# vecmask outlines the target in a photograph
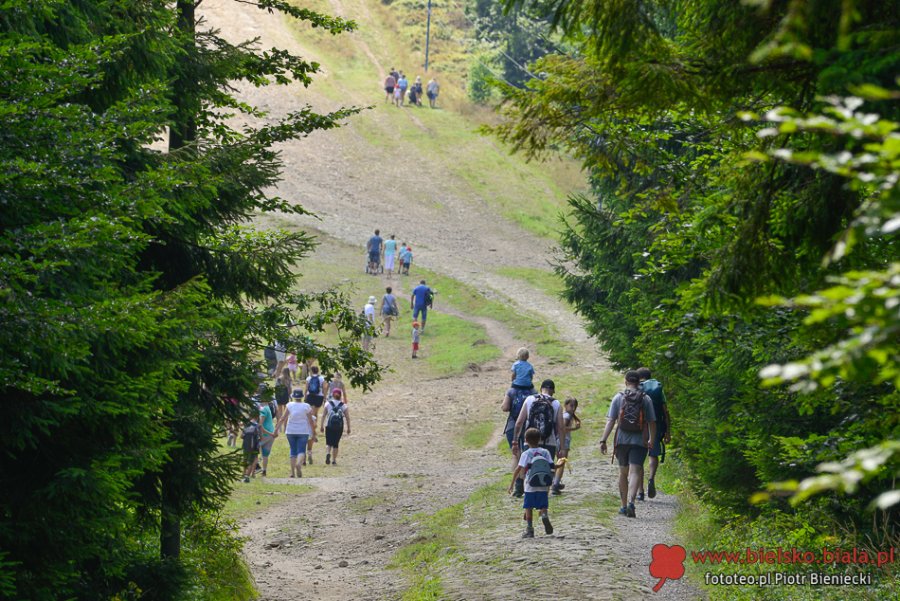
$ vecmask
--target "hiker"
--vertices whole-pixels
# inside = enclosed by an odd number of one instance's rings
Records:
[[[376,229],[373,236],[369,240],[366,247],[368,255],[368,268],[367,273],[376,274],[380,261],[383,240],[380,236],[380,231]]]
[[[533,390],[533,382],[534,368],[528,361],[530,355],[528,349],[523,347],[517,351],[517,359],[512,365],[510,369],[511,373],[512,388],[519,390]]]
[[[571,432],[580,429],[581,425],[581,420],[577,417],[576,412],[578,405],[578,400],[571,397],[564,402],[564,409],[563,418],[565,430],[565,448],[571,450]],[[568,457],[558,460],[558,465],[551,490],[553,495],[559,495],[565,486],[561,481],[565,468]]]
[[[326,464],[337,465],[337,459],[340,441],[346,425],[347,436],[351,433],[349,410],[342,400],[342,391],[338,389],[332,389],[332,397],[327,403],[324,418],[319,432],[325,432],[326,446]]]
[[[376,299],[374,296],[370,296],[366,304],[363,309],[363,315],[369,327],[374,328],[375,324],[375,307]],[[363,350],[367,352],[370,350],[372,336],[368,331],[362,335],[362,344]]]
[[[420,332],[420,325],[418,321],[414,321],[412,324],[412,357],[413,359],[417,358],[419,347],[421,330]]]
[[[423,87],[421,77],[417,76],[414,83],[413,88],[415,92],[416,102],[417,106],[422,106]]]
[[[501,405],[501,410],[509,413],[504,431],[510,449],[512,453],[512,470],[515,470],[521,454],[521,449],[524,445],[524,439],[518,438],[518,443],[514,448],[513,439],[517,420],[526,399],[535,394],[533,387],[527,390],[510,387],[506,393],[503,401]],[[515,486],[515,497],[522,497],[524,493],[523,480],[517,479]]]
[[[394,91],[393,100],[392,104],[398,108],[401,106],[402,92],[399,86],[395,86]]]
[[[403,105],[407,90],[409,86],[409,83],[405,75],[401,70],[399,81],[398,79],[398,86],[400,90],[400,106]]]
[[[428,307],[432,305],[434,293],[426,284],[426,280],[422,279],[416,288],[413,289],[410,299],[410,307],[413,312],[412,316],[414,320],[418,320],[420,313],[422,317],[421,322],[421,330],[423,333],[426,325],[427,317]]]
[[[418,106],[419,105],[415,84],[409,88],[408,96],[409,102],[411,106]]]
[[[286,367],[286,360],[287,358],[286,347],[284,343],[276,340],[274,346],[277,364],[275,369],[274,374],[280,374],[282,370]]]
[[[529,428],[536,428],[541,435],[540,446],[548,451],[554,462],[558,456],[566,457],[566,448],[559,445],[565,442],[564,436],[561,441],[559,434],[564,432],[563,414],[559,401],[552,397],[555,391],[555,383],[549,379],[542,381],[540,393],[527,397],[523,403],[516,422],[512,439],[512,450],[514,454],[522,453],[521,442],[522,433]]]
[[[402,271],[402,275],[409,275],[409,271],[412,260],[412,251],[411,246],[405,246],[405,251],[402,250],[400,255]]]
[[[329,381],[328,389],[332,392],[336,390],[340,390],[342,394],[342,399],[345,404],[348,402],[348,398],[346,389],[345,385],[342,380],[342,377],[340,373],[335,373]]]
[[[276,352],[274,345],[275,344],[264,347],[264,357],[267,367],[267,373],[268,377],[274,377],[278,363]]]
[[[429,101],[430,108],[434,109],[439,92],[439,85],[437,81],[433,78],[427,83],[426,91]]]
[[[394,78],[395,82],[398,81],[400,76],[398,71],[393,67],[391,67],[389,75]]]
[[[257,417],[258,409],[254,408],[251,414],[251,418],[246,422],[242,432],[242,440],[243,462],[244,466],[243,479],[243,483],[249,483],[251,477],[255,476],[255,472],[259,456],[260,438],[260,426],[257,420],[252,418]]]
[[[399,310],[396,298],[392,293],[392,287],[389,286],[385,288],[386,292],[382,299],[381,308],[381,312],[385,337],[389,337],[390,333],[392,320],[399,315]]]
[[[534,538],[533,520],[533,509],[538,509],[544,527],[545,533],[549,535],[553,533],[553,528],[549,518],[548,511],[549,502],[548,493],[552,479],[552,459],[549,452],[541,446],[542,435],[537,428],[528,428],[524,435],[528,448],[522,453],[508,489],[509,494],[513,492],[514,486],[520,479],[524,479],[524,518],[527,525],[521,538]]]
[[[397,249],[397,242],[395,239],[395,235],[391,234],[388,240],[384,241],[384,267],[388,274],[388,278],[392,276],[396,251]]]
[[[665,453],[665,445],[670,442],[670,432],[671,420],[664,391],[661,383],[657,380],[652,378],[651,370],[646,367],[642,367],[637,370],[640,381],[640,389],[651,399],[657,421],[656,428],[656,434],[649,452],[649,470],[647,484],[647,498],[655,498],[656,494],[655,477],[659,464],[664,461]],[[638,494],[638,500],[644,501],[644,483],[642,478],[640,490]]]
[[[656,419],[651,398],[639,389],[640,377],[636,371],[628,371],[625,375],[626,388],[613,397],[607,417],[607,422],[600,444],[602,454],[607,454],[607,440],[614,426],[618,424],[614,441],[614,455],[619,465],[619,489],[621,505],[619,513],[632,518],[636,517],[634,502],[642,480],[643,464],[656,433]]]
[[[327,394],[327,384],[324,378],[320,373],[318,365],[310,368],[310,375],[306,381],[306,401],[313,409],[315,415],[317,416]]]
[[[282,368],[281,374],[276,380],[274,388],[274,397],[277,404],[277,410],[276,415],[277,419],[281,419],[285,405],[289,402],[293,383],[289,367]]]
[[[261,453],[262,476],[266,476],[268,462],[277,433],[276,423],[274,417],[270,404],[264,402],[259,404],[260,449]],[[278,406],[278,410],[283,410],[283,406]]]
[[[289,370],[292,382],[296,379],[299,366],[297,357],[295,353],[289,353],[287,359],[287,366]]]
[[[392,74],[389,74],[386,78],[384,82],[384,89],[386,93],[385,103],[386,102],[392,101],[395,85],[396,87],[396,80]]]
[[[304,401],[303,391],[298,388],[293,392],[291,402],[287,403],[286,410],[287,418],[283,420],[283,427],[279,421],[279,426],[285,434],[290,447],[290,454],[291,478],[302,476],[301,462],[305,460],[308,443],[310,439],[315,440],[315,433],[312,407]]]

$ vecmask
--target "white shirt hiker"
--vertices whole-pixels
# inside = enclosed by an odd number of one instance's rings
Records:
[[[530,466],[534,458],[539,456],[545,458],[552,466],[553,462],[549,452],[545,449],[540,447],[536,448],[528,448],[522,452],[519,461],[518,466],[524,469]],[[529,485],[529,474],[526,472],[524,479],[524,492],[544,492],[549,491],[550,487],[533,487]]]
[[[556,429],[556,425],[558,422],[561,405],[557,399],[553,399],[551,405],[553,409],[553,416],[554,432],[549,439],[543,441],[543,445],[556,447],[559,451],[559,443]],[[528,418],[530,414],[530,410],[536,399],[536,395],[532,395],[527,397],[521,410],[525,415],[525,423],[527,429]]]

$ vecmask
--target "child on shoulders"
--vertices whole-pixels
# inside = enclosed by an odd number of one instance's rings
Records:
[[[524,390],[529,391],[533,389],[533,384],[534,368],[528,361],[529,357],[529,353],[528,349],[523,347],[518,350],[517,355],[517,359],[512,365],[510,370],[511,374],[512,388],[519,390]]]

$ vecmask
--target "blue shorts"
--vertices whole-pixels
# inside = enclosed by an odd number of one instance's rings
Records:
[[[374,252],[370,252],[369,255],[369,262],[377,264],[380,260],[380,252],[376,251]]]
[[[523,506],[524,509],[547,509],[549,505],[548,491],[538,491],[536,492],[525,492]]]
[[[427,321],[427,307],[423,307],[415,306],[413,314],[413,319],[416,320],[421,312],[423,322]]]
[[[305,455],[308,441],[311,435],[293,434],[288,434],[286,435],[290,448],[290,457],[296,457],[301,455]]]
[[[515,430],[515,423],[509,424],[508,422],[507,429],[505,430],[505,434],[510,448],[512,448],[513,437]],[[524,450],[524,431],[520,432],[519,441],[519,446],[520,450]]]
[[[661,457],[664,453],[664,447],[661,441],[661,437],[658,436],[656,441],[652,448],[649,451],[649,457]]]

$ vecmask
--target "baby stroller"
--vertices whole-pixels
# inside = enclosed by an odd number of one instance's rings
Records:
[[[384,270],[383,263],[382,265],[380,255],[376,257],[375,262],[368,260],[371,258],[367,252],[366,256],[365,273],[368,274],[383,274]]]

